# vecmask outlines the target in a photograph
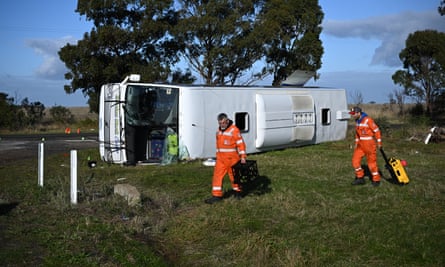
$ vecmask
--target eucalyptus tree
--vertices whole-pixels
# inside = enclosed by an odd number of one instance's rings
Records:
[[[252,77],[261,78],[268,74],[273,74],[276,86],[296,69],[314,71],[321,67],[322,45],[319,38],[323,14],[317,0],[273,0],[269,1],[259,0],[178,0],[181,14],[180,23],[173,32],[177,39],[185,44],[183,54],[189,64],[203,79],[206,84],[230,84],[241,83],[240,78],[253,68],[255,64],[265,66],[257,73],[253,73]]]
[[[399,57],[403,63],[403,70],[398,70],[393,74],[392,78],[395,84],[403,86],[406,95],[413,97],[419,102],[425,103],[428,114],[433,115],[436,109],[435,103],[445,92],[445,33],[433,30],[415,31],[407,37],[405,48],[400,52]]]
[[[441,16],[444,16],[445,14],[445,0],[442,0],[440,3],[439,8],[438,6],[438,11]]]
[[[89,33],[84,34],[83,39],[74,44],[66,44],[59,52],[59,56],[69,70],[64,76],[71,83],[64,88],[67,93],[73,93],[78,90],[82,90],[83,94],[89,96],[89,105],[91,110],[98,111],[98,97],[101,85],[106,82],[119,82],[129,73],[139,73],[145,81],[166,81],[171,73],[170,66],[179,60],[177,52],[180,47],[179,43],[174,41],[168,34],[169,30],[177,21],[177,15],[173,9],[174,1],[165,0],[161,1],[137,0],[108,0],[100,1],[78,0],[77,12],[88,20],[93,22],[94,26]]]
[[[201,76],[205,84],[212,85],[235,84],[245,71],[251,68],[252,65],[262,57],[262,40],[257,38],[255,30],[257,23],[258,7],[262,1],[252,0],[177,0],[180,16],[181,23],[174,28],[173,33],[179,42],[184,43],[184,49],[182,55],[193,70]]]
[[[318,0],[272,0],[265,2],[264,10],[261,15],[261,21],[263,21],[263,31],[266,36],[265,53],[268,72],[273,74],[273,85],[278,85],[285,79],[295,70],[316,71],[321,68],[321,58],[324,52],[320,36],[322,30],[321,25],[324,15],[321,8],[318,4]]]
[[[195,79],[189,69],[172,71],[172,67],[177,67],[180,59],[185,59],[193,71],[202,77],[205,83],[211,85],[242,84],[244,79],[256,80],[270,74],[274,75],[274,84],[278,84],[296,69],[314,71],[321,67],[322,46],[319,38],[323,14],[317,0],[129,0],[106,0],[100,1],[78,0],[77,12],[93,23],[94,27],[75,44],[66,44],[59,52],[59,56],[69,70],[64,77],[71,82],[64,88],[67,93],[73,93],[78,90],[82,90],[83,94],[89,96],[90,110],[98,111],[98,97],[101,85],[106,82],[119,82],[129,73],[140,73],[145,82],[174,81],[192,83]],[[252,69],[258,65],[264,67],[257,73]],[[246,78],[249,71],[252,78]]]

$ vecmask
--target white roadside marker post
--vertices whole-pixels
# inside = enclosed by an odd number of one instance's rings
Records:
[[[71,155],[71,163],[70,167],[71,171],[71,203],[73,204],[77,204],[77,150],[71,150],[70,157]]]
[[[38,146],[38,185],[41,187],[43,187],[44,173],[44,144],[42,141]]]

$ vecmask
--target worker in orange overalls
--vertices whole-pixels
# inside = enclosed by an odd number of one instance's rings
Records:
[[[377,164],[376,140],[379,150],[382,146],[381,133],[378,126],[371,117],[370,117],[358,107],[353,107],[349,113],[356,122],[355,145],[352,161],[352,165],[355,171],[356,179],[351,183],[354,185],[360,185],[365,184],[364,175],[364,171],[361,165],[362,158],[366,157],[372,180],[372,186],[380,186],[380,176]]]
[[[222,113],[217,116],[219,127],[216,133],[216,164],[215,164],[212,182],[212,197],[205,200],[205,203],[212,204],[222,200],[223,194],[222,186],[224,177],[227,173],[230,179],[232,188],[237,199],[241,199],[241,190],[240,185],[236,184],[234,180],[234,176],[232,170],[232,166],[236,164],[240,160],[242,164],[246,164],[246,146],[239,130],[228,117],[226,114]]]

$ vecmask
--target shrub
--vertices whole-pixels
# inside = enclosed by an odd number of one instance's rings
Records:
[[[61,106],[53,106],[49,111],[52,118],[54,122],[65,124],[74,122],[74,117],[71,112],[70,110],[65,107]]]
[[[424,115],[424,108],[422,104],[421,103],[417,103],[414,107],[411,108],[409,112],[410,112],[411,116],[415,117]]]

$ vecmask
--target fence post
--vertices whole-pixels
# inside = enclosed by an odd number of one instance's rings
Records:
[[[43,187],[44,173],[44,143],[42,142],[38,144],[38,185],[42,187]]]
[[[70,166],[71,172],[71,203],[73,204],[77,204],[77,150],[71,150],[70,157],[71,155],[71,162]]]

